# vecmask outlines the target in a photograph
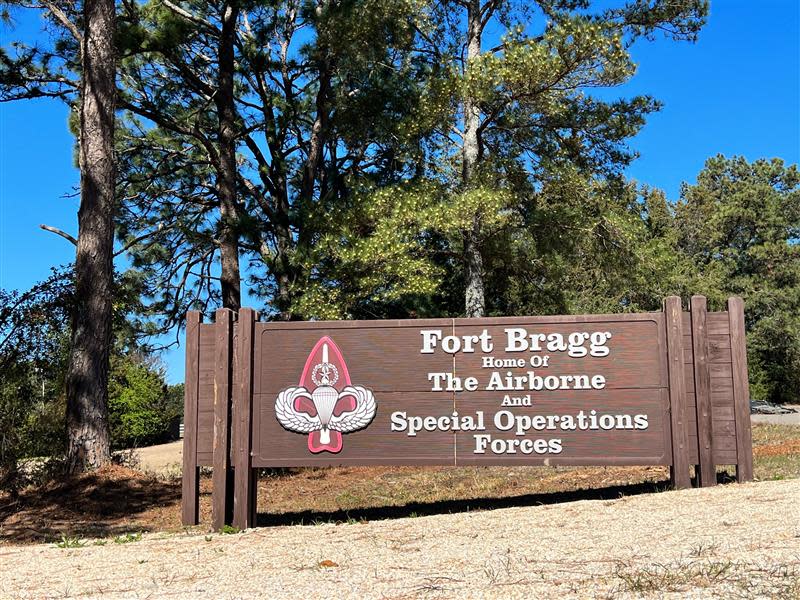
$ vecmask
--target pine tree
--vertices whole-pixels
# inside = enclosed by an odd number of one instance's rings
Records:
[[[76,244],[74,307],[72,311],[70,354],[66,377],[67,407],[67,464],[72,473],[97,468],[111,461],[107,405],[108,370],[112,319],[115,190],[116,166],[114,147],[116,92],[116,50],[114,44],[116,28],[116,6],[112,0],[86,0],[82,3],[24,2],[6,3],[26,8],[41,9],[48,20],[56,26],[57,35],[50,48],[16,44],[16,56],[10,56],[4,50],[0,58],[0,100],[7,101],[43,97],[61,98],[77,108],[79,113],[77,139],[81,187],[77,239],[53,227],[47,227]]]
[[[703,278],[717,289],[718,309],[722,309],[721,300],[730,295],[741,295],[745,301],[751,390],[755,398],[779,402],[796,401],[800,394],[800,174],[796,165],[787,166],[781,159],[761,159],[749,162],[742,157],[727,158],[719,155],[708,160],[694,185],[684,184],[676,210],[677,246],[693,263]]]
[[[592,89],[620,86],[632,77],[636,69],[628,50],[635,40],[662,31],[676,39],[694,40],[708,13],[708,2],[700,0],[642,2],[634,0],[613,5],[571,0],[542,0],[533,3],[508,0],[448,0],[435,4],[429,13],[436,33],[420,36],[421,50],[438,62],[453,65],[451,89],[455,91],[449,117],[440,126],[431,175],[449,178],[450,194],[461,210],[467,211],[466,222],[454,244],[461,249],[465,315],[475,317],[495,309],[485,296],[486,275],[496,267],[488,254],[496,227],[494,215],[515,212],[521,217],[509,221],[523,224],[533,198],[543,182],[564,169],[600,177],[616,174],[634,157],[625,142],[642,127],[646,115],[658,109],[658,102],[646,96],[608,102],[589,95]],[[463,201],[464,192],[481,189],[477,206]],[[486,30],[499,28],[505,32],[498,40],[486,36]],[[452,167],[448,173],[437,166],[449,161]]]

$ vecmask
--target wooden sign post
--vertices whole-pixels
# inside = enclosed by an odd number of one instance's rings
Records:
[[[213,466],[212,525],[217,530],[228,522],[242,529],[256,524],[256,469],[266,467],[355,465],[669,465],[675,488],[689,487],[691,464],[699,486],[716,483],[716,465],[736,465],[739,481],[753,479],[743,305],[739,298],[730,299],[727,312],[707,312],[705,297],[694,296],[688,313],[683,311],[679,297],[666,298],[662,312],[636,314],[421,320],[261,323],[253,310],[217,311],[214,324],[202,324],[199,313],[188,313],[183,499],[183,523],[189,525],[198,523],[198,467]]]

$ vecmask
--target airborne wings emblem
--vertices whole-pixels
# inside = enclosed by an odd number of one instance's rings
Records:
[[[324,336],[315,345],[308,357],[298,386],[289,387],[280,392],[275,403],[276,420],[287,430],[308,435],[308,450],[313,453],[325,451],[336,453],[342,450],[342,434],[364,429],[372,422],[376,412],[376,401],[371,391],[361,386],[351,384],[348,370],[339,350],[331,338]]]

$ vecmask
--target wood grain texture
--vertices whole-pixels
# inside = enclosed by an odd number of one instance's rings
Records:
[[[199,327],[197,374],[196,464],[224,464],[220,447],[229,446],[228,475],[231,462],[237,467],[235,481],[222,483],[220,489],[245,499],[238,511],[232,502],[237,524],[252,522],[256,467],[401,464],[513,464],[618,465],[655,464],[672,465],[676,487],[689,486],[689,464],[701,465],[700,483],[713,482],[708,465],[738,463],[739,448],[734,409],[734,347],[728,313],[705,313],[705,334],[701,323],[699,299],[692,306],[696,315],[682,311],[678,298],[669,298],[663,313],[389,321],[261,323],[244,309],[237,324],[228,316],[229,334],[220,333],[226,317]],[[611,354],[605,357],[570,357],[560,351],[541,351],[551,358],[547,367],[508,367],[514,376],[533,371],[542,377],[576,374],[602,374],[607,382],[603,390],[564,389],[531,391],[531,406],[500,407],[506,392],[479,387],[476,392],[431,391],[430,372],[477,378],[483,385],[492,369],[482,366],[482,356],[531,359],[537,352],[506,352],[501,342],[489,352],[421,354],[421,330],[440,329],[443,335],[475,336],[488,329],[496,343],[504,341],[506,328],[523,327],[532,333],[611,332]],[[307,435],[286,431],[275,418],[275,399],[280,390],[297,385],[310,348],[325,334],[340,348],[353,383],[371,389],[377,401],[377,415],[367,428],[344,435],[340,453],[310,453]],[[576,414],[594,410],[596,415],[645,414],[649,423],[646,430],[558,431],[529,430],[523,437],[496,428],[491,422],[497,410],[507,410],[520,417]],[[392,413],[405,412],[407,416],[446,417],[456,411],[462,416],[482,412],[487,427],[483,432],[421,431],[412,437],[392,429]],[[501,438],[562,439],[563,450],[557,453],[499,454],[475,453],[475,433]],[[221,436],[224,413],[218,410],[221,397],[234,400],[227,427],[233,438]],[[245,453],[247,397],[251,396],[251,451]],[[216,480],[212,507],[221,508]],[[527,391],[507,391],[512,396],[527,395]],[[251,342],[246,338],[252,316]],[[706,368],[702,368],[704,347]]]
[[[421,329],[440,329],[445,336],[454,333],[452,319],[418,322],[413,320],[362,322],[351,321],[335,322],[260,323],[256,324],[256,368],[254,393],[259,394],[275,394],[289,385],[296,385],[309,351],[322,336],[330,336],[341,350],[347,364],[357,366],[354,382],[370,389],[375,393],[404,391],[411,392],[430,391],[430,386],[426,378],[417,376],[420,371],[453,371],[453,358],[443,353],[420,354]]]
[[[508,407],[515,414],[526,416],[588,413],[594,409],[598,415],[644,413],[650,421],[647,431],[564,432],[565,448],[559,457],[551,456],[553,464],[671,464],[672,456],[663,313],[640,314],[406,321],[291,323],[256,323],[254,356],[254,467],[393,464],[519,464],[518,457],[464,454],[473,442],[475,432],[422,431],[413,437],[391,430],[391,414],[404,411],[408,416],[444,417],[456,411],[463,417],[483,410],[488,425],[506,395],[524,396],[527,392],[486,391],[465,393],[431,390],[430,372],[447,372],[462,378],[475,377],[484,385],[492,371],[507,372],[505,368],[496,369],[481,367],[482,355],[529,360],[535,353],[504,351],[505,328],[524,327],[531,333],[612,332],[609,357],[569,357],[563,352],[547,352],[551,363],[540,369],[529,366],[510,369],[517,376],[532,371],[544,377],[577,374],[603,375],[606,379],[605,389],[533,391],[533,406]],[[378,408],[374,421],[366,429],[344,435],[341,453],[310,454],[307,436],[286,431],[275,418],[275,400],[280,390],[296,385],[309,351],[323,335],[331,337],[341,350],[354,384],[366,386],[374,392]],[[421,354],[421,330],[440,329],[443,335],[477,336],[486,328],[496,345],[490,353]],[[525,464],[543,464],[543,458],[527,454]],[[498,433],[490,427],[483,433]]]
[[[212,497],[212,526],[214,530],[221,530],[226,523],[226,518],[230,510],[228,506],[230,475],[230,416],[233,316],[233,312],[228,309],[220,309],[216,311],[215,329],[217,333],[215,349],[216,359],[214,389],[213,463],[212,482],[213,486]]]
[[[213,450],[214,383],[216,358],[215,352],[216,338],[215,323],[201,323],[199,327],[199,341],[197,365],[198,408],[198,421],[199,431],[197,451],[199,456],[211,455]],[[202,466],[211,466],[210,458],[208,464],[201,462]]]
[[[181,514],[182,524],[186,526],[196,525],[199,521],[199,470],[197,458],[198,436],[198,403],[199,341],[199,333],[202,316],[198,311],[188,311],[186,319],[186,349],[184,422],[183,463]]]
[[[695,401],[695,426],[689,429],[696,432],[698,459],[697,475],[699,486],[704,487],[716,485],[716,470],[713,460],[713,430],[711,404],[711,391],[710,374],[708,362],[707,309],[706,297],[696,295],[691,298],[691,334],[694,360],[693,365]]]
[[[501,343],[491,354],[500,358],[522,358],[528,360],[536,354],[548,354],[550,359],[547,368],[526,367],[520,371],[531,370],[541,375],[565,375],[579,373],[589,373],[603,375],[606,381],[606,389],[658,388],[667,387],[666,375],[660,367],[659,345],[654,343],[646,344],[645,340],[657,341],[661,315],[647,315],[647,319],[628,320],[626,315],[617,315],[616,319],[602,322],[602,329],[612,331],[613,335],[608,343],[613,350],[606,357],[570,357],[563,352],[525,352],[513,353],[504,351]],[[455,332],[456,336],[479,335],[485,328],[494,340],[503,340],[509,327],[524,327],[528,332],[547,335],[556,333],[566,336],[571,332],[593,332],[601,325],[596,322],[562,322],[559,317],[551,317],[549,322],[540,317],[534,322],[518,319],[499,325],[488,324],[481,320],[467,324],[463,321],[456,320]],[[483,354],[475,353],[457,353],[455,363],[456,373],[462,377],[474,376],[480,378],[489,370],[481,366]]]
[[[728,337],[730,330],[727,312],[707,312],[707,333],[710,338],[714,338],[714,336],[721,336]],[[689,312],[684,312],[682,320],[684,335],[689,335],[691,324],[691,316]]]
[[[680,297],[670,296],[665,301],[664,305],[667,347],[670,404],[672,439],[673,463],[671,473],[673,484],[676,488],[686,488],[690,486],[690,480],[688,454],[688,438],[686,408],[686,378],[683,357],[683,317]]]
[[[736,432],[737,465],[736,470],[738,481],[752,481],[753,475],[752,440],[750,416],[750,399],[746,347],[744,312],[744,304],[741,298],[733,297],[728,300],[728,313],[730,328],[732,359],[732,375]]]
[[[535,397],[533,406],[504,409],[520,417],[540,417],[539,427],[533,427],[524,435],[518,435],[514,429],[507,430],[505,420],[496,423],[490,418],[497,410],[505,410],[499,406],[502,394],[482,392],[456,394],[456,409],[463,414],[470,414],[480,410],[486,415],[486,427],[484,431],[455,434],[457,465],[602,465],[613,466],[636,465],[672,465],[672,450],[670,432],[669,397],[666,389],[616,389],[610,394],[604,390],[590,390],[570,393],[552,392]],[[627,416],[646,415],[647,429],[605,429],[601,428],[566,430],[559,427],[550,428],[545,419],[551,415],[570,415],[574,417],[580,413],[600,419],[627,420]],[[527,454],[516,449],[514,453],[497,455],[485,449],[483,453],[476,453],[478,439],[475,435],[489,435],[503,445],[524,439],[537,440],[558,440],[562,447],[562,452],[540,455],[533,452]]]
[[[236,370],[238,374],[233,397],[234,435],[234,500],[233,525],[241,530],[253,526],[251,504],[253,498],[253,477],[251,461],[252,441],[251,431],[252,421],[253,373],[253,341],[254,325],[257,315],[252,309],[240,309],[237,327],[237,359]]]
[[[453,394],[426,392],[376,392],[377,412],[373,421],[366,429],[343,435],[343,449],[337,454],[326,452],[314,454],[309,452],[307,435],[286,431],[275,418],[275,394],[256,395],[254,400],[259,416],[258,444],[254,448],[253,466],[258,467],[362,465],[403,464],[454,465],[454,438],[452,432],[438,431],[419,431],[415,437],[410,437],[401,432],[391,432],[390,415],[396,411],[405,411],[410,415],[424,415],[445,416],[453,413]],[[350,376],[355,379],[358,375],[357,365],[353,365]]]

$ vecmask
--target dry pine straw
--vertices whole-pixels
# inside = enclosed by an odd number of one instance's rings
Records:
[[[758,597],[799,598],[800,589],[800,479],[638,495],[610,500],[596,500],[350,524],[268,527],[231,535],[185,534],[145,534],[139,542],[61,549],[52,544],[0,547],[0,597],[197,598],[350,597],[359,598],[472,597],[522,598],[564,596],[589,597]]]
[[[668,471],[663,467],[341,467],[291,470],[282,476],[259,479],[260,525],[284,525],[322,521],[371,520],[492,508],[545,504],[575,500],[611,498],[647,492],[667,485]],[[18,500],[0,494],[0,543],[50,542],[64,537],[112,537],[130,532],[180,532],[180,480],[117,466],[90,474],[23,490]],[[753,426],[755,480],[800,478],[800,427],[758,424]],[[154,451],[161,452],[160,463],[180,462],[180,444],[173,444],[142,450],[142,456]],[[210,519],[210,478],[202,478],[200,503],[203,523]],[[154,465],[143,460],[141,466],[148,470]]]

